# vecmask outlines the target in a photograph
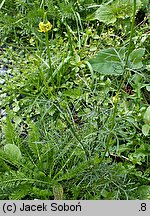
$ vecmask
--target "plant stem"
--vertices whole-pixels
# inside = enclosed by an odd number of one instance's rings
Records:
[[[54,86],[53,78],[52,69],[52,64],[50,54],[49,42],[48,37],[48,32],[45,32],[46,42],[47,52],[48,58],[48,62],[50,70],[50,75],[52,83],[52,86]]]
[[[119,94],[121,90],[123,84],[126,79],[127,76],[126,71],[127,69],[129,56],[131,52],[132,40],[133,35],[134,31],[135,20],[136,8],[136,0],[134,0],[133,11],[133,15],[131,29],[129,43],[128,47],[128,51],[126,57],[124,68],[124,72],[121,79],[119,86],[116,93],[116,102],[114,103],[114,107],[112,116],[110,120],[111,123],[110,130],[109,134],[106,141],[106,148],[103,155],[102,155],[100,163],[101,162],[102,162],[106,155],[108,151],[110,146],[111,146],[113,134],[113,130],[115,125],[115,121],[117,113],[117,108],[118,104]]]
[[[131,29],[130,34],[130,38],[128,48],[128,52],[126,57],[125,66],[125,70],[127,68],[128,60],[130,53],[131,53],[132,41],[134,30],[135,21],[136,9],[136,0],[134,0],[134,1],[133,5],[134,3],[133,8],[133,15]]]

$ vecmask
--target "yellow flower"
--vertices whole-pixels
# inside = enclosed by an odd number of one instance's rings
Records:
[[[41,32],[45,32],[44,33],[49,31],[50,29],[51,31],[52,25],[49,21],[46,23],[40,22],[39,25],[39,30],[37,31]]]

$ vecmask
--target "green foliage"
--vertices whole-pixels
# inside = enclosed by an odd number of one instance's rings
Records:
[[[92,65],[93,69],[94,70],[100,73],[107,75],[120,75],[124,73],[124,70],[126,62],[125,55],[126,51],[123,47],[117,50],[113,48],[105,49],[96,54],[96,56],[95,56],[89,60],[90,64]],[[132,51],[129,56],[129,62],[128,62],[130,70],[131,69],[138,69],[142,68],[143,64],[142,63],[142,58],[144,54],[145,50],[144,48],[140,48]]]
[[[123,74],[124,70],[124,66],[122,62],[123,58],[123,56],[122,49],[118,50],[118,51],[112,48],[108,48],[110,49],[105,49],[100,52],[93,58],[89,60],[90,64],[92,65],[93,69],[94,70],[103,74],[108,75],[119,75]]]
[[[148,200],[150,199],[150,187],[147,185],[144,185],[140,186],[138,190],[139,194],[139,199],[143,199]]]
[[[119,19],[127,19],[128,17],[132,17],[133,13],[133,0],[131,1],[125,0],[119,1],[121,0],[115,0],[114,2],[113,0],[111,4],[105,4],[100,6],[96,11],[94,15],[94,19],[96,19],[100,21],[100,22],[104,22],[106,24],[112,24],[116,22],[118,18]],[[139,0],[137,0],[136,3],[137,7],[137,11],[141,8],[142,4],[143,3]]]
[[[142,15],[142,23],[135,19],[139,18],[133,16],[133,1],[99,1],[89,0],[56,1],[52,0],[40,1],[1,1],[0,27],[1,39],[0,55],[1,59],[0,76],[0,188],[0,199],[45,199],[75,199],[112,200],[149,199],[149,186],[150,180],[149,171],[150,158],[149,135],[149,79],[149,28],[147,16],[147,1],[137,1],[136,15]],[[44,13],[53,26],[51,30],[45,34],[38,31],[39,22],[43,20]],[[145,13],[141,12],[144,7]]]
[[[4,147],[4,151],[7,156],[11,158],[13,158],[17,160],[19,160],[21,157],[21,151],[20,150],[16,145],[12,144],[6,144]]]
[[[146,136],[148,136],[150,129],[150,105],[145,112],[143,118],[145,124],[142,126],[142,133]]]
[[[130,67],[133,69],[139,69],[143,67],[142,61],[142,57],[143,57],[145,52],[145,48],[138,48],[140,49],[136,49],[131,52],[129,56],[129,60],[131,65]]]
[[[145,123],[148,123],[149,125],[150,121],[150,106],[149,106],[144,114],[143,120],[144,118]]]

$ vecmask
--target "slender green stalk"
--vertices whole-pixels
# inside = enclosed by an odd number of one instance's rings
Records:
[[[85,153],[86,158],[87,160],[88,154],[88,153],[85,147],[84,146],[84,145],[78,136],[74,128],[71,124],[69,120],[65,114],[61,109],[59,103],[57,104],[58,105],[54,104],[55,106],[60,112],[63,116],[66,122],[67,123],[70,130],[72,134],[78,142],[78,143],[75,148],[74,151],[73,150],[70,156],[62,167],[58,172],[53,178],[53,180],[55,180],[63,170],[70,161],[73,156],[75,153],[78,147],[80,146]]]
[[[45,32],[46,42],[47,52],[48,58],[48,62],[50,70],[50,75],[52,83],[53,84],[54,84],[53,81],[52,66],[52,64],[50,54],[49,42],[48,37],[48,32]]]
[[[129,56],[131,52],[132,42],[133,35],[134,31],[135,20],[136,10],[136,0],[134,0],[133,11],[132,26],[131,24],[130,38],[128,48],[128,52],[126,58],[125,65],[125,69],[127,67],[128,61]]]
[[[42,0],[40,5],[41,6],[39,7],[44,9],[44,0]]]
[[[63,116],[68,126],[68,127],[70,130],[72,134],[76,139],[79,143],[82,149],[83,149],[87,158],[88,154],[88,153],[85,147],[84,146],[84,145],[80,139],[77,133],[76,132],[75,128],[74,127],[70,122],[70,121],[66,115],[65,114],[65,113],[61,108],[58,102],[56,106],[56,104],[54,104],[55,106]]]
[[[72,11],[74,14],[76,22],[78,35],[78,41],[79,51],[81,48],[81,43],[80,34],[80,30],[78,22],[77,12],[73,12],[75,11],[73,9]]]
[[[102,162],[106,155],[111,145],[113,136],[113,130],[115,125],[115,121],[117,113],[117,109],[119,97],[119,94],[121,90],[123,84],[126,79],[127,75],[126,71],[127,69],[128,62],[129,56],[131,52],[132,43],[132,39],[134,31],[135,20],[136,8],[136,0],[134,0],[133,11],[132,25],[131,26],[130,37],[129,41],[128,50],[126,57],[124,68],[124,72],[121,79],[120,84],[117,90],[117,92],[115,98],[116,102],[115,100],[114,107],[112,117],[111,116],[110,123],[111,121],[110,131],[106,141],[106,148],[104,152],[104,153],[101,158],[101,162]]]
[[[3,0],[0,5],[0,10],[2,8],[5,2],[5,0]]]

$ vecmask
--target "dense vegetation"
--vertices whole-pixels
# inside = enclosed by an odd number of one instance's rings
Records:
[[[114,200],[121,199],[150,199],[150,83],[150,36],[149,27],[150,21],[148,0],[52,0],[3,0],[0,4],[0,109],[0,199],[110,199]]]

